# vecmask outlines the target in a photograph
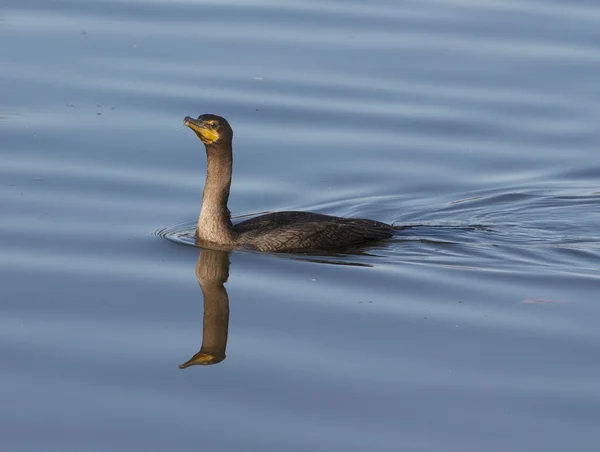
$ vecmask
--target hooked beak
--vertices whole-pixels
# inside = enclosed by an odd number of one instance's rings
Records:
[[[204,124],[204,122],[198,120],[187,116],[184,120],[184,126],[188,127],[195,132],[197,136],[201,139],[203,143],[208,144],[212,143],[218,139],[219,135],[216,131]]]

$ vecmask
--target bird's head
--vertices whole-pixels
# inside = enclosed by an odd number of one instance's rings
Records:
[[[189,117],[185,117],[184,121],[184,125],[192,129],[205,145],[218,144],[224,144],[231,143],[233,136],[233,131],[229,123],[225,118],[212,114],[203,114],[196,119]]]

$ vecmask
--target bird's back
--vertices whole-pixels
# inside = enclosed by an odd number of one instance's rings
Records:
[[[289,211],[272,213],[253,218],[234,225],[234,230],[237,235],[237,244],[262,251],[281,251],[333,249],[354,246],[391,237],[394,229],[390,225],[373,220],[344,218],[314,213]]]

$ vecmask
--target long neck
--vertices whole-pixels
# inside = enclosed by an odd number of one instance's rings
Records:
[[[230,215],[227,205],[230,190],[232,171],[232,152],[231,143],[219,145],[210,144],[206,145],[207,161],[207,171],[201,210],[197,225],[196,234],[198,239],[226,245],[231,244],[233,240],[233,233]]]

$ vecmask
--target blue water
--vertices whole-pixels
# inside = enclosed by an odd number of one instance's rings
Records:
[[[4,0],[0,13],[0,200],[0,449],[10,451],[382,451],[595,451],[599,448],[600,344],[600,128],[600,7],[593,2],[428,0],[416,2],[374,1],[231,1],[99,0]],[[235,129],[233,182],[229,206],[234,216],[266,211],[301,210],[368,218],[408,226],[391,240],[350,255],[274,255],[235,251],[228,256],[164,240],[156,231],[189,231],[198,213],[205,171],[205,153],[199,140],[182,124],[183,118],[209,112],[225,116]],[[211,344],[226,356],[217,364],[177,368]]]

